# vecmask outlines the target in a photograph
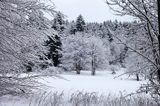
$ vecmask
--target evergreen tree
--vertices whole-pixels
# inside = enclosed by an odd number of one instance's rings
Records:
[[[58,12],[55,17],[53,21],[53,24],[51,28],[52,28],[58,32],[58,34],[58,35],[53,36],[48,36],[48,40],[47,40],[45,45],[49,47],[49,52],[47,54],[48,59],[51,59],[53,63],[53,64],[56,68],[60,63],[60,59],[62,56],[61,52],[60,54],[61,49],[61,45],[62,45],[60,37],[58,36],[59,35],[62,35],[63,30],[64,32],[65,26],[65,21],[62,19],[64,18],[62,14],[59,12]]]
[[[53,64],[56,68],[60,63],[60,59],[62,56],[60,52],[61,50],[61,46],[62,44],[59,36],[57,35],[53,36],[55,37],[51,36],[48,36],[48,40],[44,43],[47,43],[45,45],[49,47],[49,52],[47,54],[48,59],[51,59],[53,63]]]
[[[54,62],[54,66],[58,66],[61,62],[60,63],[60,59],[62,56],[63,55],[59,52],[63,49],[61,49],[62,44],[59,36],[55,35],[54,39],[55,37],[55,49]]]
[[[85,26],[86,26],[85,22],[82,16],[83,15],[79,15],[76,21],[76,28],[77,32],[83,32],[85,30]]]
[[[55,19],[54,17],[52,28],[60,33],[64,31],[65,27],[64,28],[65,21],[63,20],[63,16],[59,11],[56,15]]]

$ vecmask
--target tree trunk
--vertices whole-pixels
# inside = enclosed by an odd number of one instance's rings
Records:
[[[140,81],[139,76],[139,74],[136,74],[136,80],[139,81]]]
[[[76,70],[76,73],[79,74],[80,74],[80,70]]]
[[[95,73],[95,70],[92,70],[92,74],[94,77]]]
[[[77,63],[76,64],[76,73],[79,74],[80,74],[81,69],[80,62],[79,62]]]
[[[159,49],[158,47],[159,52],[158,65],[160,66],[160,4],[160,0],[157,0],[157,4],[158,12],[158,30],[159,30],[158,34],[158,38],[159,46],[158,44]],[[159,66],[158,69],[158,73],[157,71],[158,76],[158,80],[160,80],[160,67]]]
[[[91,65],[92,69],[91,72],[92,70],[91,75],[93,75],[94,77],[95,73],[95,58],[96,57],[92,56],[92,62],[91,63],[92,67]]]

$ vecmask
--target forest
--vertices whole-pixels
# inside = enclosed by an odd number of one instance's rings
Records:
[[[87,22],[82,14],[80,14],[72,21],[68,20],[64,13],[55,9],[54,1],[50,0],[0,0],[0,106],[159,106],[160,104],[160,0],[105,0],[105,4],[116,14],[120,16],[124,16],[126,15],[134,17],[133,21],[108,20],[101,22]]]

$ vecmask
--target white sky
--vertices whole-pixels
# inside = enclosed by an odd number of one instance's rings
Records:
[[[114,20],[116,19],[120,21],[130,21],[134,20],[132,18],[128,16],[122,17],[114,15],[114,12],[110,10],[107,6],[107,4],[105,4],[105,0],[52,0],[54,3],[56,7],[56,10],[60,11],[67,16],[67,19],[71,21],[71,20],[75,20],[79,14],[82,14],[83,18],[84,16],[85,21],[90,22],[102,22],[108,20]]]

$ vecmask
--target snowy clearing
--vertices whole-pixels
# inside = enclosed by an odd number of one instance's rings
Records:
[[[74,72],[70,73],[64,73],[59,75],[63,78],[46,78],[40,81],[41,82],[45,83],[48,86],[50,86],[50,90],[62,92],[71,94],[77,91],[90,92],[96,92],[100,94],[119,94],[120,92],[125,93],[131,93],[136,91],[140,86],[140,85],[144,83],[144,81],[137,81],[132,77],[133,78],[128,78],[128,75],[120,76],[122,77],[115,78],[115,76],[122,74],[122,72],[118,72],[118,73],[114,75],[110,73],[112,72],[106,71],[97,71],[96,75],[95,76],[91,76],[91,72],[89,71],[82,71],[80,75],[75,74]]]

